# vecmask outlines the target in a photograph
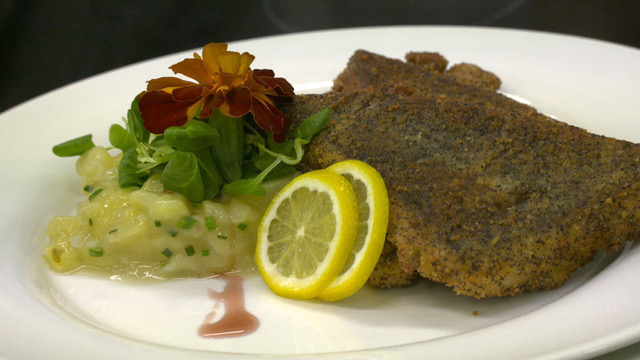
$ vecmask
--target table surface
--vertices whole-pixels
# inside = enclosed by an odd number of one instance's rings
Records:
[[[589,37],[640,48],[640,1],[608,0],[406,0],[402,2],[391,0],[370,0],[363,2],[336,0],[312,1],[282,0],[204,1],[157,0],[145,2],[119,1],[81,1],[47,2],[31,0],[3,0],[0,4],[0,87],[0,112],[48,91],[87,77],[118,67],[167,54],[198,47],[209,42],[225,42],[272,35],[327,29],[392,25],[463,25],[536,30]],[[623,360],[640,358],[640,343],[598,358],[602,360]]]

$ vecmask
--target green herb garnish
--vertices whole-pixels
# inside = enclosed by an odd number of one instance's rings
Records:
[[[162,254],[168,258],[171,258],[173,256],[173,252],[167,248],[165,248],[162,252]]]
[[[217,228],[217,224],[214,217],[210,216],[207,216],[205,219],[205,224],[207,228],[209,231],[214,230]]]
[[[88,200],[91,201],[100,193],[104,190],[100,188],[100,189],[95,190],[94,192],[89,195]]]
[[[329,108],[325,109],[311,116],[291,132],[291,137],[281,142],[275,142],[271,133],[266,134],[257,128],[251,113],[239,118],[224,115],[217,108],[206,118],[195,117],[182,126],[167,127],[161,135],[152,135],[145,129],[136,99],[132,103],[123,124],[113,124],[109,130],[109,140],[112,146],[123,151],[123,156],[118,166],[119,183],[122,189],[139,189],[153,172],[160,172],[162,184],[165,189],[184,195],[195,205],[220,193],[231,194],[263,195],[267,192],[262,186],[263,181],[291,174],[296,171],[294,166],[300,162],[304,153],[303,146],[329,122]],[[55,146],[52,151],[59,156],[69,156],[80,155],[95,146],[89,134]],[[103,189],[94,190],[90,187],[85,187],[86,192],[91,192],[90,201]],[[209,226],[209,230],[216,229]]]
[[[248,226],[249,225],[243,224],[245,223],[241,223],[237,225],[238,226],[236,227],[242,231],[246,230]]]
[[[156,227],[161,227],[162,225],[161,221],[158,220],[154,221],[155,228]]]
[[[189,257],[194,255],[195,254],[195,250],[193,246],[192,245],[188,245],[188,246],[184,248],[186,253]]]
[[[88,221],[89,226],[93,226],[93,222],[92,218],[89,218]]]
[[[171,237],[176,237],[178,235],[178,231],[174,230],[169,230],[168,232]]]
[[[119,229],[114,229],[112,230],[111,230],[107,233],[112,234],[119,231]]]
[[[202,252],[202,256],[209,256],[210,252],[210,249],[203,249]]]
[[[88,134],[62,143],[54,146],[52,150],[55,155],[62,157],[67,157],[81,155],[95,146],[92,140],[92,135]]]
[[[217,237],[221,239],[227,239],[228,237],[228,235],[222,234],[218,234],[218,235]]]
[[[89,255],[93,257],[102,257],[104,253],[103,249],[101,247],[97,246],[98,247],[90,248],[89,249]]]
[[[83,187],[83,191],[87,193],[91,193],[93,191],[94,187],[90,185],[86,185]]]
[[[179,220],[178,224],[176,225],[181,229],[188,229],[192,228],[195,223],[196,223],[196,219],[195,219],[192,217],[187,216]]]

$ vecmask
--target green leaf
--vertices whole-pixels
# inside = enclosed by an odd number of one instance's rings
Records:
[[[282,143],[278,143],[274,141],[271,132],[267,138],[266,147],[270,150],[286,156],[291,157],[295,157],[296,155],[294,143],[291,139],[288,139]]]
[[[147,143],[150,137],[150,134],[146,128],[144,127],[138,104],[138,100],[137,98],[132,101],[130,110],[127,113],[127,128],[138,141],[142,143]]]
[[[280,163],[270,172],[264,177],[263,181],[265,181],[289,175],[298,171],[294,166],[283,163]]]
[[[280,159],[276,159],[273,163],[259,173],[256,177],[248,179],[241,179],[224,185],[221,192],[224,194],[234,194],[239,195],[243,194],[252,195],[266,195],[266,190],[261,185],[264,180],[269,174],[282,163]]]
[[[201,202],[204,197],[204,188],[197,158],[194,153],[182,151],[176,151],[167,164],[162,174],[162,183],[165,189],[179,193],[185,196],[191,201],[195,203]]]
[[[169,161],[175,150],[176,149],[168,144],[164,136],[165,135],[159,135],[153,139],[149,145],[149,151],[152,159],[161,164]]]
[[[183,126],[178,127],[178,126],[171,127],[165,130],[164,137],[168,144],[180,150],[189,151],[197,151],[216,144],[221,139],[218,131],[205,122],[197,120],[192,120]]]
[[[253,163],[254,162],[247,162],[243,167],[243,173],[242,178],[246,179],[254,177],[260,173],[260,169],[257,168]]]
[[[168,145],[165,138],[163,134],[161,134],[154,137],[154,138],[149,144],[150,147],[155,148]]]
[[[218,194],[221,185],[225,183],[225,181],[220,171],[215,164],[208,149],[204,149],[194,153],[198,161],[200,171],[204,188],[204,199],[211,199]]]
[[[268,167],[276,159],[275,157],[271,155],[266,153],[262,153],[253,160],[253,163],[258,170],[261,171]]]
[[[297,128],[292,135],[296,138],[303,139],[305,144],[309,142],[313,136],[317,134],[329,121],[330,117],[330,112],[329,108],[325,108],[309,117],[301,124]]]
[[[59,144],[53,147],[52,150],[55,155],[62,157],[67,157],[81,155],[95,146],[92,140],[92,135],[88,134]]]
[[[130,149],[124,152],[122,159],[118,167],[118,172],[120,187],[124,189],[140,189],[148,177],[138,175],[138,164],[137,151],[135,149]]]
[[[109,141],[114,147],[119,149],[125,152],[130,149],[136,149],[136,141],[134,137],[131,133],[121,126],[117,124],[113,124],[110,128],[109,133]]]
[[[244,138],[243,119],[226,116],[222,114],[218,111],[214,111],[208,119],[210,125],[217,130],[220,136],[220,141],[211,147],[211,154],[214,161],[227,182],[232,182],[242,177],[242,165],[244,142]]]
[[[243,179],[237,180],[233,182],[225,184],[222,189],[222,194],[237,195],[265,195],[266,191],[261,185],[262,180],[258,181],[256,177],[252,179]]]

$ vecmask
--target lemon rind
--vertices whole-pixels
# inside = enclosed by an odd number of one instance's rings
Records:
[[[389,213],[388,197],[383,178],[373,167],[359,160],[347,160],[330,166],[326,169],[341,174],[349,174],[364,183],[373,218],[368,225],[368,233],[365,245],[356,256],[351,270],[339,275],[318,294],[317,298],[326,301],[337,301],[351,296],[363,286],[374,269],[381,254],[385,239]]]
[[[348,252],[339,250],[352,247],[355,238],[358,216],[356,196],[348,181],[343,177],[334,172],[327,170],[316,170],[301,175],[292,181],[279,192],[267,209],[258,229],[258,239],[255,258],[259,271],[270,289],[278,295],[289,298],[306,299],[315,297],[330,283],[337,277],[348,257]],[[336,230],[336,235],[331,241],[332,245],[323,262],[319,266],[314,275],[303,279],[292,278],[283,276],[276,271],[274,266],[265,263],[262,259],[267,259],[267,232],[262,229],[273,221],[278,206],[297,189],[303,186],[327,193],[333,203],[337,205],[334,210],[339,221]]]

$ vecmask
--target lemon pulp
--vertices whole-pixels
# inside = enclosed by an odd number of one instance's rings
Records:
[[[358,212],[355,194],[349,182],[339,174],[328,170],[317,170],[299,176],[289,183],[273,200],[267,209],[258,229],[258,238],[256,250],[256,263],[263,278],[271,290],[278,295],[290,298],[311,298],[319,294],[342,270],[349,254],[345,249],[350,249],[353,245],[357,228]]]

